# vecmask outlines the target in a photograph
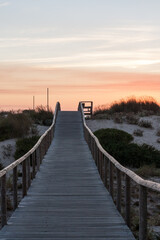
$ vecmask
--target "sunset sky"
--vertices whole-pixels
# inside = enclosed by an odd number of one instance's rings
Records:
[[[0,0],[0,110],[5,109],[15,109],[32,108],[32,100],[34,95],[36,105],[46,105],[46,89],[49,88],[50,94],[50,105],[53,109],[56,101],[60,101],[63,110],[76,110],[79,100],[92,100],[95,106],[103,104],[109,104],[114,101],[131,96],[153,96],[160,104],[160,0],[48,0]]]

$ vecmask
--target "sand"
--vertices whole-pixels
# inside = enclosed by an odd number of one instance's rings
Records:
[[[15,161],[14,156],[14,155],[16,148],[16,140],[18,139],[8,139],[10,140],[1,141],[0,144],[0,165],[1,163],[3,167],[9,166],[8,165]],[[45,126],[37,125],[38,134],[41,136],[48,128],[48,126]]]
[[[134,142],[140,145],[144,143],[155,147],[156,149],[160,150],[160,143],[157,142],[157,139],[160,138],[156,135],[158,130],[160,130],[160,116],[147,116],[149,117],[144,117],[140,119],[149,121],[152,123],[153,129],[146,128],[142,127],[140,127],[137,125],[133,125],[126,123],[116,123],[112,120],[106,120],[102,119],[98,120],[88,120],[86,121],[88,126],[91,130],[93,132],[100,129],[105,128],[113,128],[122,130],[127,132],[133,136],[134,138]],[[143,132],[143,136],[134,136],[133,134],[134,130],[138,130],[136,129],[141,129]]]

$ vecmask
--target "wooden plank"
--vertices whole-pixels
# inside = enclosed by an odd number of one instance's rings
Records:
[[[37,174],[30,187],[27,194],[23,199],[16,210],[11,217],[7,224],[0,232],[0,239],[8,240],[33,239],[57,240],[72,239],[78,240],[82,239],[89,240],[126,240],[133,240],[134,238],[132,234],[117,210],[98,173],[94,160],[84,139],[82,123],[79,112],[59,112],[55,129],[54,138],[49,149],[44,157],[40,170]]]

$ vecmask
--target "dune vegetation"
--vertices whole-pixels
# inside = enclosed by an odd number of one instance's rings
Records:
[[[45,107],[41,106],[40,106],[33,110],[27,110],[15,112],[14,111],[3,113],[3,111],[0,115],[0,141],[3,141],[7,139],[17,138],[21,138],[25,137],[29,134],[30,134],[34,133],[35,129],[35,124],[39,124],[49,126],[52,122],[53,117],[53,113],[50,109],[49,112]]]
[[[138,114],[139,113],[143,113],[147,115],[158,114],[160,113],[160,107],[159,105],[154,98],[150,97],[143,97],[139,98],[131,97],[126,99],[121,99],[120,101],[112,103],[108,108],[106,105],[102,105],[95,108],[94,115],[92,116],[96,116],[102,114],[106,114],[123,113],[134,113]]]
[[[137,168],[141,167],[145,165],[153,165],[158,168],[160,168],[160,151],[157,150],[153,147],[149,145],[145,144],[139,145],[135,143],[131,142],[133,141],[133,136],[130,134],[124,131],[116,129],[109,128],[107,129],[101,129],[93,133],[96,135],[104,149],[123,165],[126,166],[130,167]]]

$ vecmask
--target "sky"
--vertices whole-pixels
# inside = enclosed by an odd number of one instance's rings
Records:
[[[57,0],[0,0],[0,110],[5,109],[17,109],[32,108],[33,105],[32,100],[35,95],[35,105],[46,105],[46,92],[48,87],[50,95],[49,97],[51,109],[55,107],[56,101],[60,101],[63,110],[76,110],[79,101],[86,100],[92,100],[95,106],[103,104],[109,105],[114,101],[131,96],[153,96],[160,104],[160,13],[159,15],[160,4],[159,0]]]

